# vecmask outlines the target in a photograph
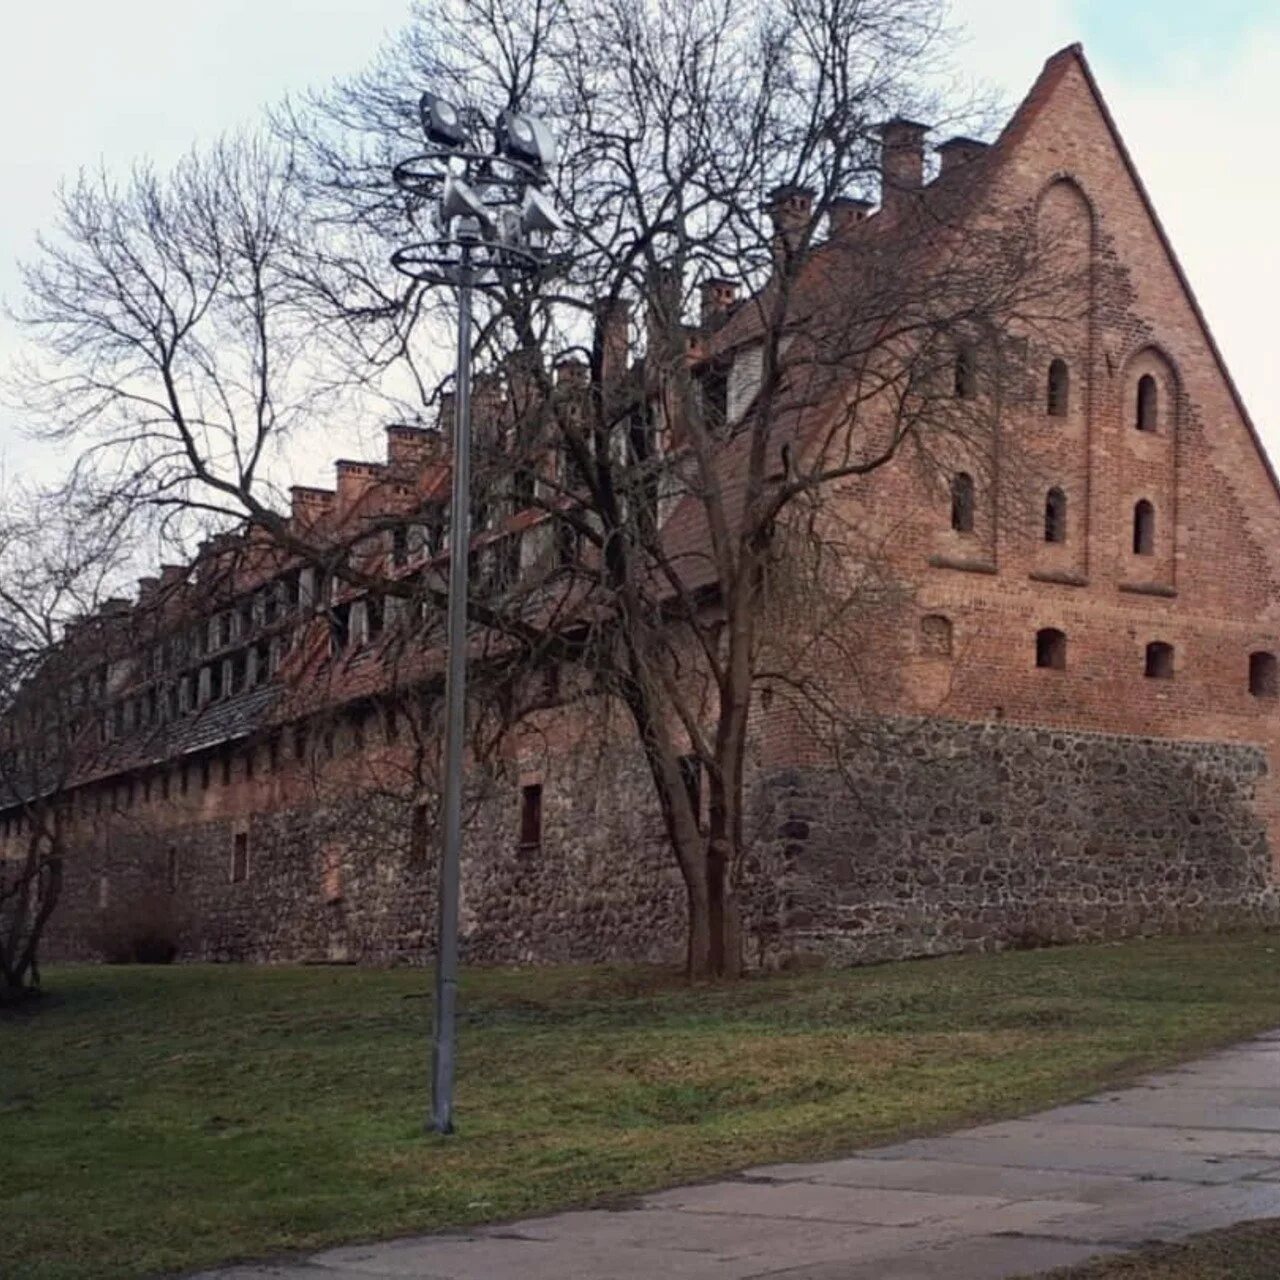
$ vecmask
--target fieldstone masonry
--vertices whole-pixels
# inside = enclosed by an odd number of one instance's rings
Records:
[[[761,823],[773,829],[760,865],[770,889],[757,895],[767,957],[807,950],[849,963],[968,949],[1085,940],[1276,921],[1277,901],[1269,880],[1266,830],[1253,805],[1255,786],[1267,770],[1263,752],[1251,746],[1183,742],[1004,725],[904,718],[879,726],[874,749],[858,751],[840,773],[830,769],[780,769],[760,780]]]
[[[962,472],[974,486],[972,520],[953,520],[949,489],[900,464],[831,489],[834,546],[850,531],[884,553],[893,607],[854,621],[835,651],[866,659],[860,671],[798,641],[835,707],[880,716],[838,757],[782,690],[763,687],[752,711],[749,851],[740,881],[747,963],[767,967],[817,953],[839,962],[1276,921],[1280,795],[1280,686],[1253,673],[1280,668],[1280,488],[1079,48],[1056,53],[987,156],[993,200],[1041,219],[1057,256],[1087,284],[1027,349],[1033,383]],[[50,929],[49,955],[87,955],[113,904],[166,887],[188,928],[184,955],[268,961],[420,962],[430,957],[435,918],[435,842],[409,794],[429,772],[407,767],[405,742],[372,741],[367,702],[381,696],[364,649],[318,668],[338,691],[304,751],[262,765],[261,732],[287,729],[266,687],[207,703],[209,666],[201,657],[201,712],[164,727],[163,749],[83,788],[74,808],[87,834],[67,862],[65,895]],[[624,715],[612,724],[594,697],[538,711],[476,796],[463,875],[463,945],[472,963],[680,958],[685,894],[664,839],[651,784]],[[379,464],[341,463],[335,490],[294,489],[297,521],[359,519]],[[390,428],[386,477],[412,457],[440,484],[446,476],[420,428]],[[309,626],[318,593],[313,569],[269,586]],[[520,820],[522,788],[540,786],[540,838],[528,841]],[[893,210],[859,221],[852,234],[897,235]],[[20,822],[0,821],[0,856],[22,850]],[[1058,537],[1046,537],[1047,496],[1066,502]],[[1054,366],[1066,371],[1068,392],[1051,392]],[[1135,545],[1137,512],[1155,520]],[[1156,413],[1139,407],[1154,379]],[[257,577],[245,583],[246,600],[267,588]],[[782,625],[778,663],[792,663]]]

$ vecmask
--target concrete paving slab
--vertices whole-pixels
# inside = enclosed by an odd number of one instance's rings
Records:
[[[1179,1128],[1188,1124],[1201,1128],[1253,1131],[1280,1134],[1280,1103],[1272,1106],[1209,1101],[1201,1090],[1192,1099],[1176,1092],[1161,1091],[1128,1101],[1105,1101],[1060,1108],[1042,1114],[1039,1118],[1048,1124],[1097,1124]]]
[[[585,1210],[437,1236],[331,1249],[294,1263],[265,1263],[204,1272],[190,1280],[611,1280],[929,1280],[995,1280],[1077,1262],[1147,1239],[1171,1239],[1256,1216],[1280,1215],[1280,1037],[1280,1033],[1070,1107],[934,1139],[918,1139],[824,1163],[763,1166],[731,1180],[651,1194],[627,1210]]]
[[[841,1185],[790,1183],[776,1186],[736,1181],[673,1190],[645,1198],[641,1206],[707,1213],[818,1220],[875,1225],[908,1225],[957,1218],[1000,1209],[1006,1199],[962,1194],[947,1194],[911,1189],[860,1188]]]
[[[1039,1140],[1016,1142],[1010,1139],[974,1139],[963,1136],[954,1138],[914,1141],[867,1154],[888,1159],[911,1157],[1050,1171],[1088,1173],[1203,1183],[1226,1183],[1257,1176],[1274,1167],[1274,1160],[1229,1158],[1209,1154],[1166,1152],[1119,1147],[1051,1145]]]
[[[886,1260],[833,1262],[752,1277],[751,1280],[1000,1280],[1082,1263],[1093,1258],[1119,1252],[1113,1247],[1056,1240],[985,1237],[951,1242],[928,1250],[914,1250]]]
[[[679,1235],[654,1235],[670,1226],[665,1219],[654,1222],[648,1212],[636,1209],[631,1216],[650,1229],[641,1237],[629,1241],[610,1237],[608,1230],[593,1239],[554,1236],[534,1240],[508,1231],[412,1241],[395,1250],[372,1247],[331,1250],[317,1257],[317,1263],[353,1272],[363,1280],[420,1280],[492,1280],[496,1277],[516,1277],[520,1280],[652,1280],[656,1276],[687,1280],[736,1280],[813,1261],[854,1257],[872,1259],[902,1251],[904,1233],[899,1229],[767,1219],[744,1219],[694,1214],[684,1215]],[[925,1228],[925,1240],[943,1239],[939,1228]]]
[[[614,1211],[586,1210],[477,1230],[473,1238],[498,1239],[523,1239],[543,1242],[572,1241],[594,1245],[607,1244],[624,1248],[645,1248],[658,1241],[664,1249],[713,1255],[729,1258],[755,1254],[783,1243],[804,1249],[827,1237],[841,1243],[869,1223],[701,1212],[654,1207]]]
[[[1085,1216],[1067,1215],[1045,1226],[1043,1233],[1052,1237],[1091,1242],[1122,1244],[1130,1248],[1154,1240],[1175,1240],[1192,1233],[1212,1230],[1246,1220],[1280,1215],[1280,1184],[1252,1183],[1224,1187],[1198,1188],[1169,1195],[1156,1203],[1117,1205]]]
[[[1053,1124],[1037,1117],[976,1128],[965,1133],[969,1140],[1002,1142],[1008,1140],[1017,1144],[1038,1143],[1050,1148],[1073,1149],[1099,1147],[1119,1147],[1142,1151],[1184,1153],[1251,1159],[1280,1160],[1280,1133],[1202,1128],[1188,1124],[1180,1127],[1135,1125],[1078,1124]]]
[[[781,1182],[809,1182],[851,1186],[911,1189],[961,1195],[992,1196],[1008,1200],[1059,1197],[1097,1205],[1113,1203],[1117,1198],[1129,1200],[1168,1196],[1171,1183],[1133,1177],[984,1165],[944,1160],[903,1159],[885,1160],[865,1156],[820,1163],[767,1166],[747,1171],[742,1177]]]

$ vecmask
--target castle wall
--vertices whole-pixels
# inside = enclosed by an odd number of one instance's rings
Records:
[[[361,771],[340,740],[331,770],[294,769],[275,781],[276,805],[261,805],[266,789],[249,790],[236,771],[213,770],[209,793],[182,818],[160,805],[114,815],[80,837],[67,858],[63,899],[48,931],[46,952],[50,958],[96,958],[117,917],[125,924],[155,916],[181,940],[181,958],[224,961],[397,964],[426,962],[435,950],[438,856],[434,809],[385,787],[344,783]],[[663,839],[652,788],[635,751],[596,744],[593,750],[558,754],[534,771],[490,775],[476,770],[465,808],[461,922],[463,959],[472,963],[501,963],[676,959],[683,944],[684,891]],[[520,785],[533,779],[543,786],[541,843],[521,844]],[[242,874],[236,864],[238,838],[245,858]]]
[[[1115,938],[1141,933],[1191,931],[1280,921],[1270,876],[1266,829],[1253,801],[1266,772],[1265,755],[1257,748],[996,724],[900,719],[877,726],[867,748],[849,756],[842,772],[814,767],[781,768],[762,776],[757,797],[760,824],[769,832],[758,854],[762,881],[772,887],[767,904],[776,914],[761,938],[765,957],[810,951],[844,962],[862,962],[961,950]]]
[[[1280,848],[1280,699],[1250,691],[1249,654],[1280,651],[1280,499],[1200,321],[1078,65],[1071,60],[1006,147],[1001,194],[1009,208],[1036,207],[1075,286],[1062,315],[1036,330],[1023,400],[969,466],[977,483],[974,528],[951,529],[947,486],[901,466],[832,488],[833,522],[879,550],[900,596],[841,645],[818,645],[808,657],[835,706],[878,727],[836,762],[780,684],[753,707],[751,846],[743,887],[749,964],[771,964],[808,949],[850,961],[1048,940],[1089,939],[1276,919],[1274,880]],[[106,815],[68,861],[66,898],[50,937],[52,951],[80,955],[109,905],[161,884],[191,918],[187,954],[221,959],[423,961],[434,933],[435,851],[417,837],[416,794],[343,739],[329,762],[247,775],[242,766],[173,791],[173,799]],[[587,710],[536,729],[484,786],[468,828],[463,904],[464,951],[473,962],[678,958],[684,894],[662,836],[650,783],[624,725],[611,735]],[[521,788],[542,785],[542,841],[521,844]],[[1044,380],[1052,357],[1070,366],[1068,411],[1049,414]],[[1051,670],[1036,665],[1036,632],[1050,627],[1066,636],[1065,663]],[[1045,541],[1044,500],[1051,486],[1067,498],[1066,539]],[[1153,378],[1160,408],[1148,430],[1135,423],[1138,384]],[[1153,504],[1153,545],[1134,549],[1134,507]],[[1145,675],[1147,645],[1172,646],[1171,675]],[[249,869],[241,882],[231,875],[237,835],[243,836]],[[776,669],[798,677],[779,627]]]

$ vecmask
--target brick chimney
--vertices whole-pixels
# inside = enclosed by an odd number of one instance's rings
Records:
[[[398,423],[389,425],[385,428],[387,465],[398,472],[415,470],[438,457],[441,449],[441,438],[438,430],[419,425]]]
[[[985,154],[989,146],[986,142],[963,136],[956,136],[940,144],[936,149],[940,162],[940,176],[944,177]]]
[[[713,277],[702,282],[700,286],[700,323],[704,329],[713,330],[723,323],[731,309],[736,305],[738,298],[738,283],[722,277]]]
[[[924,136],[929,126],[898,116],[881,126],[882,152],[881,172],[882,182],[881,207],[890,217],[897,217],[908,207],[913,196],[923,185],[924,161]]]
[[[666,267],[658,267],[653,270],[647,283],[646,322],[648,345],[647,362],[657,366],[663,364],[668,357],[680,357],[683,340],[680,336],[682,325],[682,282],[674,270]]]
[[[534,416],[542,396],[543,386],[542,353],[535,348],[522,348],[510,353],[505,362],[507,392],[506,415],[513,423],[520,424],[527,422]]]
[[[610,302],[601,302],[597,309],[597,323],[600,327],[601,355],[601,381],[606,388],[615,387],[625,375],[628,362],[630,315],[628,306],[618,298]]]
[[[456,392],[450,391],[441,393],[439,404],[437,422],[437,429],[447,448],[451,446],[455,424],[456,402]]]
[[[766,208],[773,225],[773,251],[775,265],[779,265],[788,257],[798,252],[811,217],[814,192],[811,188],[790,184],[783,184],[769,192]]]
[[[310,529],[325,518],[331,510],[336,496],[334,491],[308,486],[294,486],[290,488],[291,502],[291,520],[300,531]]]
[[[385,469],[382,464],[358,460],[338,459],[335,464],[338,514],[343,517],[364,499],[366,494],[383,479]]]
[[[843,196],[836,196],[828,204],[828,233],[830,238],[838,237],[865,220],[874,206],[871,201],[855,197]]]

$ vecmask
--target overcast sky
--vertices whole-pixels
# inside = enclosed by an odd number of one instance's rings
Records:
[[[953,14],[968,30],[960,64],[1016,101],[1026,92],[1046,57],[1064,44],[1081,40],[1272,457],[1280,458],[1280,363],[1274,354],[1280,263],[1275,230],[1280,192],[1273,125],[1280,117],[1280,5],[1258,0],[954,0]],[[0,164],[5,198],[0,203],[0,295],[12,298],[16,285],[14,263],[51,215],[53,186],[85,164],[123,173],[136,156],[171,163],[193,144],[249,120],[281,95],[359,68],[408,13],[408,0],[109,0],[48,0],[43,4],[6,5],[0,61]],[[35,462],[12,420],[0,411],[0,461],[12,472]],[[0,318],[0,360],[14,339]],[[324,479],[324,469],[301,473],[298,480]]]

